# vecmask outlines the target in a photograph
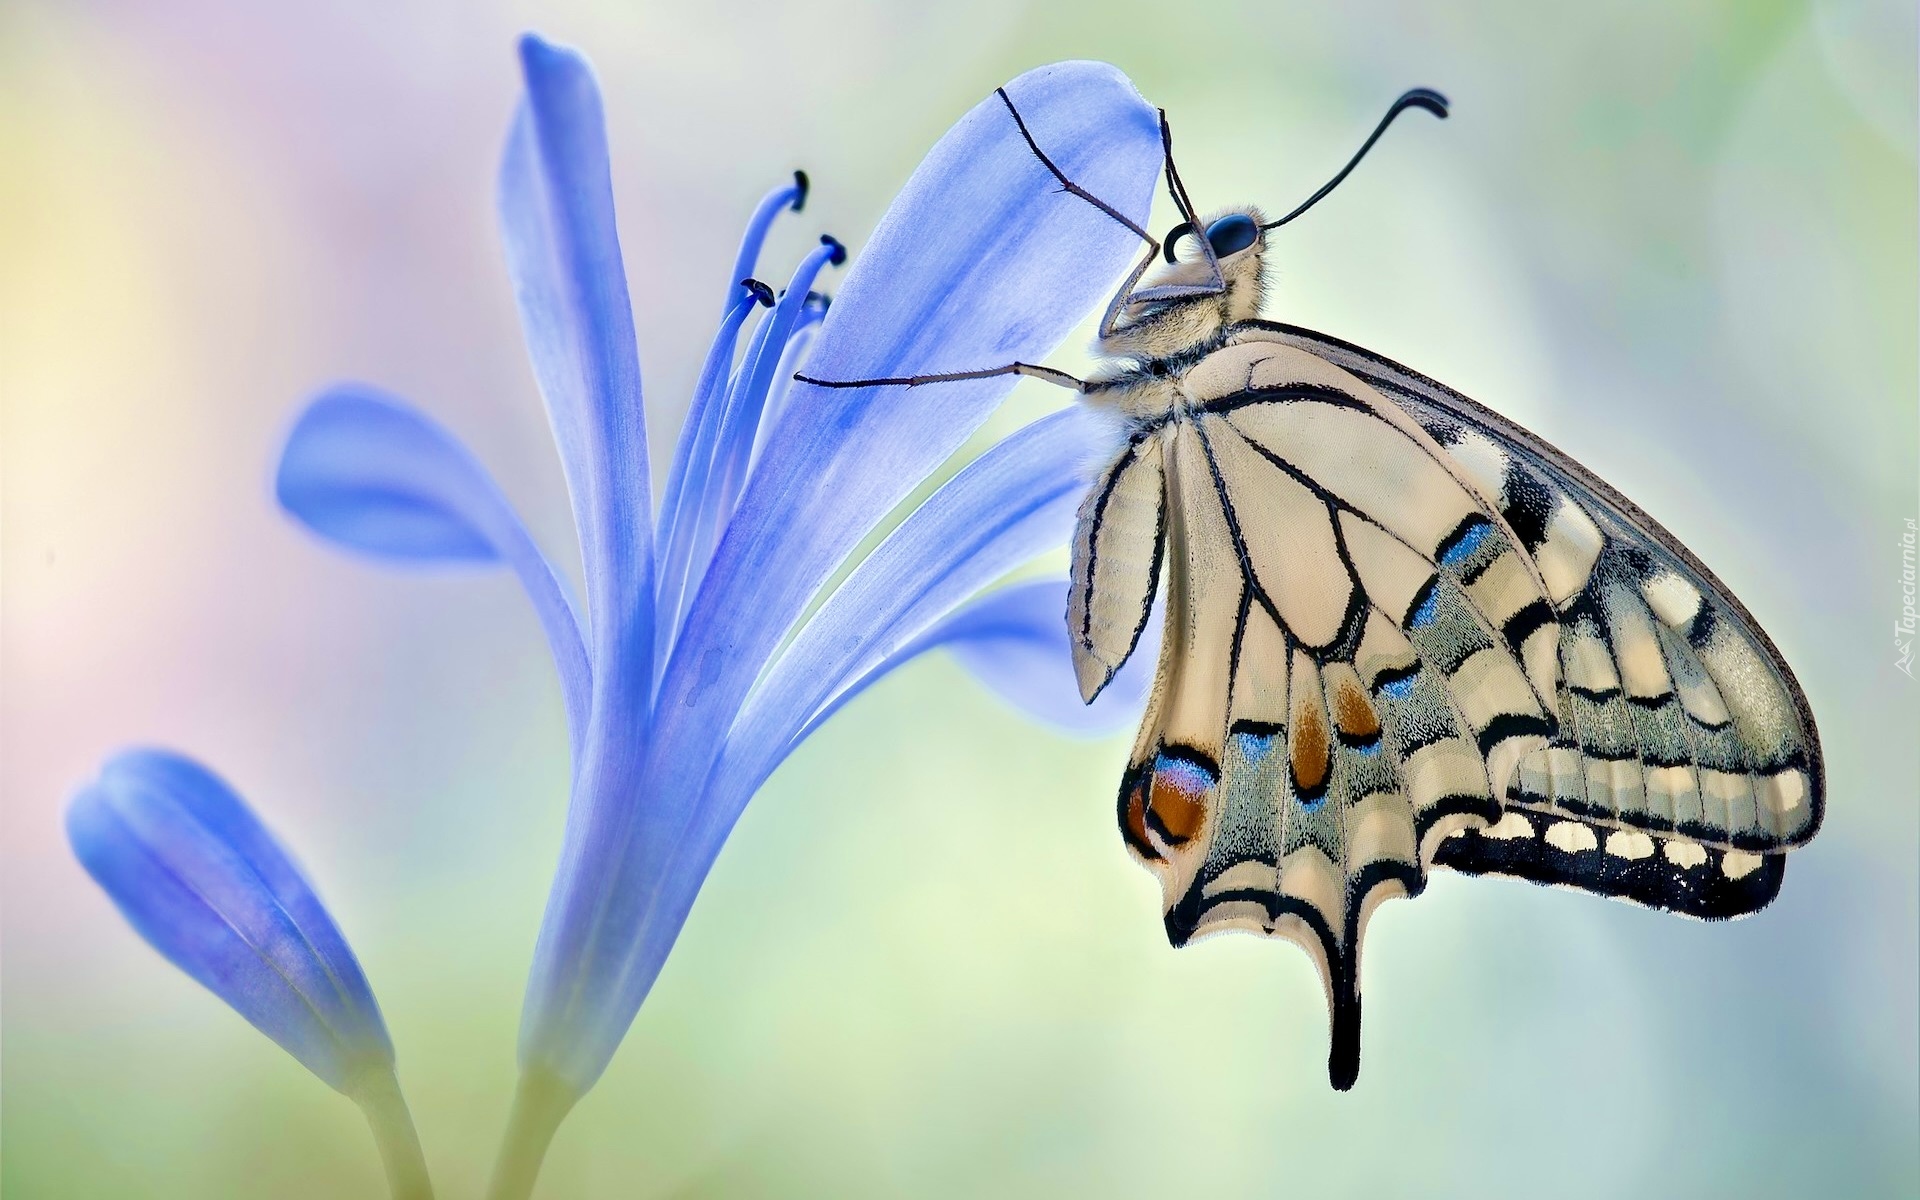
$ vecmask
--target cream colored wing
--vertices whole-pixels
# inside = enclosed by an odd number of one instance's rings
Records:
[[[1454,839],[1436,860],[1452,869],[1564,884],[1708,919],[1737,916],[1765,906],[1780,889],[1786,851],[1811,839],[1825,812],[1823,763],[1812,713],[1790,668],[1747,610],[1696,557],[1637,506],[1554,447],[1456,392],[1378,356],[1310,331],[1274,324],[1265,334],[1340,366],[1406,410],[1497,503],[1548,581],[1559,624],[1563,681],[1556,699],[1560,730],[1549,747],[1523,763],[1501,827]]]
[[[1133,438],[1101,473],[1080,508],[1073,551],[1067,620],[1077,679],[1084,702],[1091,703],[1132,653],[1147,622],[1157,584],[1166,531],[1166,505],[1161,440],[1144,436]]]
[[[1139,431],[1135,447],[1157,442],[1166,497],[1167,617],[1159,679],[1121,790],[1119,820],[1129,846],[1162,879],[1168,935],[1176,943],[1235,927],[1295,940],[1313,956],[1328,991],[1333,1084],[1350,1087],[1358,1068],[1360,948],[1367,920],[1381,899],[1418,894],[1433,863],[1474,870],[1471,850],[1529,848],[1492,866],[1709,916],[1758,907],[1778,888],[1778,870],[1740,869],[1753,854],[1732,843],[1759,827],[1731,808],[1705,809],[1686,829],[1634,824],[1623,767],[1590,765],[1632,761],[1642,775],[1678,757],[1662,743],[1650,760],[1636,720],[1711,717],[1684,704],[1727,652],[1665,666],[1668,691],[1656,692],[1652,661],[1676,663],[1671,619],[1687,598],[1659,572],[1636,575],[1630,595],[1605,568],[1606,536],[1579,511],[1552,509],[1542,528],[1485,472],[1370,384],[1313,353],[1259,337],[1218,351],[1186,377],[1197,407]],[[1628,722],[1608,743],[1583,703],[1607,704],[1593,644],[1613,655]],[[1818,772],[1770,758],[1762,780],[1802,768],[1811,805]],[[1721,746],[1712,734],[1684,742],[1693,779],[1701,780],[1700,748]],[[1557,876],[1526,868],[1552,854],[1578,860]],[[1574,808],[1573,782],[1590,805],[1598,779],[1607,809]],[[1776,852],[1790,835],[1776,822],[1769,845]],[[1719,733],[1739,738],[1730,715]],[[1633,597],[1653,616],[1638,622]]]

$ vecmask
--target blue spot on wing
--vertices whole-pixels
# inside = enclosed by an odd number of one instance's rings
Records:
[[[1437,612],[1438,587],[1430,587],[1424,598],[1411,615],[1408,622],[1410,627],[1422,627],[1432,622]]]
[[[1173,757],[1163,753],[1157,756],[1154,769],[1155,784],[1163,782],[1190,796],[1200,796],[1210,790],[1216,782],[1214,775],[1199,764],[1185,758]]]
[[[1235,741],[1245,761],[1251,765],[1259,764],[1271,751],[1277,739],[1274,735],[1242,731],[1234,734]]]
[[[1481,522],[1471,526],[1451,546],[1446,549],[1441,558],[1441,564],[1448,567],[1456,567],[1472,555],[1485,541],[1492,527],[1490,523]]]
[[[1380,685],[1379,691],[1384,695],[1397,700],[1403,700],[1410,696],[1414,688],[1415,676],[1411,674],[1390,680]]]

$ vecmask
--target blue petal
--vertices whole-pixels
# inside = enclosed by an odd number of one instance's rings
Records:
[[[641,384],[629,298],[616,230],[601,100],[590,70],[582,57],[528,35],[519,44],[527,92],[513,126],[500,178],[500,211],[507,255],[534,371],[547,405],[563,461],[581,538],[594,662],[644,672],[651,664],[653,626],[651,497]]]
[[[939,488],[876,547],[814,613],[753,693],[728,737],[725,756],[715,777],[714,794],[741,805],[793,748],[841,702],[850,686],[863,687],[924,648],[919,640],[957,606],[1012,569],[1069,540],[1077,507],[1088,486],[1086,469],[1113,431],[1103,418],[1078,405],[1035,422],[998,443]],[[707,819],[732,821],[723,804],[714,803]],[[1056,616],[1064,646],[1064,607]]]
[[[67,812],[67,828],[76,855],[137,931],[165,957],[208,988],[327,1083],[345,1093],[364,1068],[393,1066],[393,1050],[379,1010],[361,968],[332,919],[284,850],[223,781],[188,759],[164,751],[138,750],[121,754],[106,765],[99,779],[79,792]]]
[[[342,546],[383,558],[418,561],[504,562],[516,572],[542,623],[560,675],[576,753],[584,730],[590,673],[578,621],[558,577],[484,467],[447,430],[398,399],[367,385],[340,385],[318,396],[298,418],[282,453],[276,475],[276,495],[286,511],[319,534]]]
[[[1098,738],[1136,725],[1145,706],[1157,652],[1157,633],[1143,635],[1143,643],[1091,705],[1083,702],[1074,671],[1066,622],[1067,580],[1055,578],[1003,588],[958,611],[940,625],[907,646],[836,702],[836,707],[892,667],[929,648],[945,648],[985,685],[1026,715],[1069,734]]]
[[[603,1070],[665,959],[731,820],[691,822],[733,803],[704,782],[747,692],[809,600],[855,546],[987,417],[1013,381],[992,379],[917,389],[794,389],[712,560],[663,675],[645,771],[602,790],[578,790],[529,988],[520,1056],[584,1091]],[[813,348],[808,372],[839,380],[1043,359],[1115,283],[1141,246],[1131,231],[1066,192],[1027,147],[1002,100],[993,95],[976,107],[936,146],[894,203],[851,270]],[[1156,116],[1117,70],[1101,64],[1068,63],[1031,72],[1007,86],[1034,136],[1069,176],[1138,223],[1145,220],[1160,161]]]
[[[756,467],[765,450],[766,442],[776,425],[789,393],[795,385],[794,376],[808,359],[819,326],[827,310],[827,297],[819,296],[805,308],[789,337],[781,359],[775,371],[755,440],[751,464]]]
[[[1027,146],[1005,104],[996,95],[980,103],[934,148],[894,203],[845,281],[808,360],[810,375],[848,379],[983,367],[1043,359],[1112,286],[1141,246],[1133,233],[1060,186]],[[853,547],[984,420],[1013,382],[1002,378],[923,387],[831,390],[798,384],[724,538],[663,683],[661,711],[692,729],[712,729],[717,715],[731,712],[809,598]],[[1157,118],[1121,73],[1104,64],[1068,63],[1031,71],[1006,87],[1039,144],[1069,177],[1140,223],[1145,220],[1160,159]],[[697,738],[676,739],[698,754]]]

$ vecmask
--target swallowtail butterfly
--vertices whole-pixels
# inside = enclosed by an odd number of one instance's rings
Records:
[[[1172,943],[1236,928],[1297,942],[1318,966],[1330,1005],[1332,1086],[1351,1088],[1359,1068],[1360,948],[1368,918],[1383,899],[1420,894],[1432,867],[1563,885],[1708,920],[1753,913],[1779,892],[1786,852],[1814,836],[1823,810],[1823,769],[1813,717],[1792,672],[1750,614],[1690,552],[1639,508],[1552,445],[1453,390],[1358,346],[1260,317],[1267,233],[1302,214],[1343,180],[1399,113],[1415,107],[1445,117],[1445,98],[1424,88],[1402,95],[1338,176],[1277,221],[1248,206],[1199,218],[1177,173],[1163,113],[1166,185],[1183,219],[1162,242],[1066,177],[1045,154],[1003,88],[999,95],[1030,149],[1076,201],[1092,204],[1139,235],[1148,250],[1108,306],[1095,345],[1107,364],[1089,380],[1024,362],[966,372],[865,380],[802,380],[831,387],[904,386],[1019,373],[1066,386],[1125,422],[1125,444],[1099,473],[1079,513],[1067,621],[1081,693],[1090,702],[1134,651],[1161,592],[1165,613],[1157,680],[1118,793],[1118,825],[1127,848],[1159,878]]]

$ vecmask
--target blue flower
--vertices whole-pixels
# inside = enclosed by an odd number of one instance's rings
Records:
[[[1140,247],[1127,228],[1061,189],[995,95],[974,109],[935,147],[888,211],[829,309],[814,286],[845,254],[830,237],[804,258],[781,293],[751,279],[768,225],[806,200],[805,176],[769,194],[750,222],[655,518],[635,338],[614,218],[600,97],[584,60],[530,36],[520,46],[526,91],[511,130],[498,190],[507,254],[532,361],[565,469],[584,563],[585,609],[577,609],[497,487],[450,433],[399,400],[358,384],[321,394],[295,424],[279,468],[278,497],[289,512],[332,541],[388,560],[501,563],[516,571],[539,615],[563,680],[574,763],[564,845],[533,962],[521,1029],[522,1086],[494,1194],[523,1194],[554,1127],[602,1073],[661,968],[727,835],[753,792],[815,726],[864,687],[926,648],[948,647],[1015,703],[1082,728],[1112,728],[1129,717],[1123,688],[1102,712],[1080,713],[1065,644],[1063,580],[982,592],[1016,566],[1065,542],[1090,466],[1114,432],[1078,406],[1038,421],[993,447],[932,494],[823,596],[852,553],[994,410],[1013,380],[999,377],[926,388],[826,389],[792,382],[797,365],[832,379],[965,369],[1045,356],[1113,285]],[[1115,69],[1070,62],[1029,72],[1005,88],[1036,139],[1071,178],[1137,221],[1145,220],[1160,152],[1156,116]],[[740,348],[748,317],[767,310]]]
[[[367,1113],[397,1196],[430,1196],[417,1138],[395,1078],[393,1047],[365,975],[336,925],[288,854],[223,780],[188,759],[164,751],[133,750],[109,760],[97,780],[79,790],[67,812],[67,829],[76,856],[140,934],[176,966],[208,988],[325,1082],[355,1100]]]

